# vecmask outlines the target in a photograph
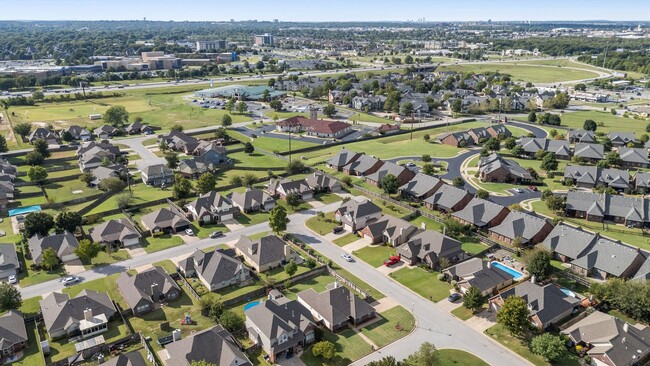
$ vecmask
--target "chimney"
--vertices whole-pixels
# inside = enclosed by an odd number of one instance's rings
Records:
[[[487,268],[491,269],[491,261],[488,261],[487,264]]]
[[[293,254],[290,246],[286,244],[285,243],[283,250],[284,248],[284,253],[285,259],[288,263],[292,258],[292,254]]]
[[[174,342],[181,340],[181,330],[179,329],[175,329],[172,333],[172,338]]]
[[[339,284],[337,280],[335,280],[333,287],[334,288],[338,288],[339,286]]]
[[[625,322],[623,325],[623,331],[627,333],[629,332],[629,323]]]
[[[536,283],[536,276],[534,275],[532,275],[530,279],[531,283],[534,284]]]
[[[84,317],[84,318],[86,321],[90,321],[93,318],[92,309],[88,308],[86,308],[83,313]]]
[[[313,107],[311,107],[310,110],[310,119],[315,120],[319,119],[318,118],[318,112],[317,108]]]
[[[421,228],[422,230],[426,230],[426,223],[424,222],[421,223]]]
[[[151,294],[153,301],[157,301],[158,298],[160,293],[158,289],[158,285],[157,283],[153,283],[152,285],[151,283]]]

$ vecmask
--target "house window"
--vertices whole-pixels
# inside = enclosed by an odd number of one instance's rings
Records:
[[[149,305],[141,305],[143,306],[139,306],[136,308],[136,312],[140,312],[145,311],[149,309]]]

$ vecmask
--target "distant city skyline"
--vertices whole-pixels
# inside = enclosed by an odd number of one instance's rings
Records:
[[[428,21],[515,21],[559,21],[576,20],[647,21],[650,17],[650,1],[623,0],[615,2],[599,0],[551,0],[532,2],[505,0],[488,2],[484,0],[463,0],[454,2],[433,0],[399,0],[393,1],[371,0],[333,0],[315,3],[291,0],[264,1],[260,0],[249,0],[244,2],[224,1],[209,1],[186,3],[168,0],[159,0],[153,4],[123,0],[104,1],[92,0],[2,0],[2,10],[0,20],[142,20],[145,16],[148,20],[173,21],[226,21],[233,19],[237,21],[254,19],[262,21],[277,19],[281,21],[402,21],[424,19]]]

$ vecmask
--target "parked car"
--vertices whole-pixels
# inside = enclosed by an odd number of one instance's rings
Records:
[[[340,256],[348,262],[353,262],[353,260],[352,256],[346,253],[345,253]]]
[[[447,299],[448,301],[453,303],[461,298],[461,296],[460,294],[455,292],[456,293],[452,293]]]
[[[188,228],[188,229],[185,230],[185,233],[190,236],[193,236],[194,234],[193,230]]]
[[[529,186],[528,188],[532,191],[538,191],[538,188],[535,186]]]
[[[513,191],[517,193],[523,193],[523,190],[519,188],[514,188]]]
[[[344,230],[342,226],[338,226],[334,227],[332,231],[334,234],[338,234],[342,232],[344,231],[342,230]]]
[[[66,277],[61,281],[64,286],[66,286],[71,285],[80,281],[79,277],[75,276],[68,276],[70,277]]]
[[[399,255],[392,255],[394,256],[390,256],[389,259],[388,259],[384,261],[384,265],[387,267],[391,267],[391,266],[396,264],[400,262],[401,258],[401,256]]]
[[[18,283],[16,275],[10,275],[8,278],[8,283],[11,284],[16,284]]]
[[[210,234],[210,238],[214,238],[212,239],[219,237],[223,235],[223,232],[221,231],[216,231]]]

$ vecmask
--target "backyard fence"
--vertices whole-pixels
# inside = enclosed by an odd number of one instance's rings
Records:
[[[161,365],[158,360],[157,356],[155,352],[148,343],[145,337],[140,333],[138,333],[139,337],[140,337],[140,341],[147,353],[147,357],[148,361],[152,363],[153,366],[157,366]]]

